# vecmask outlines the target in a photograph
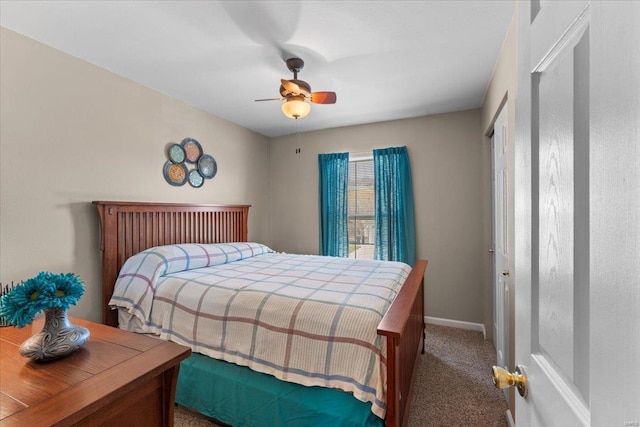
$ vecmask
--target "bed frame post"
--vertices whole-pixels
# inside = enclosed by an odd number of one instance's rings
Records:
[[[110,234],[101,233],[100,246],[102,253],[102,319],[104,324],[113,326],[117,326],[117,312],[110,309],[108,304],[113,290],[113,285],[118,274],[116,254],[117,254],[117,237],[116,233],[108,233]],[[96,204],[100,220],[101,229],[117,230],[117,216],[114,212],[114,208],[104,204]],[[108,283],[113,280],[113,284]]]
[[[419,355],[424,353],[424,273],[429,261],[419,259],[382,320],[378,327],[378,334],[387,337],[387,402],[386,427],[405,427],[408,423],[412,391]]]
[[[398,358],[399,360],[399,349],[397,337],[387,336],[387,397],[386,426],[389,427],[396,427],[401,426],[400,410],[401,398],[400,386],[399,382],[400,376]]]

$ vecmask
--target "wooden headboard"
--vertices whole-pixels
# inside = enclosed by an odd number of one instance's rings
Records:
[[[221,243],[239,241],[247,241],[247,225],[249,205],[223,205],[135,202],[94,201],[99,213],[101,229],[102,273],[102,295],[103,323],[117,327],[117,312],[108,306],[119,271],[126,260],[133,255],[151,247],[171,244],[194,243]]]

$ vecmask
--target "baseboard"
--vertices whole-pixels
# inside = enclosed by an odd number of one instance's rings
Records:
[[[510,410],[507,410],[506,413],[507,422],[509,426],[510,427],[515,427],[515,423],[513,419],[512,414]]]
[[[451,327],[482,332],[484,339],[486,339],[486,332],[484,324],[455,320],[447,319],[425,316],[425,323]]]

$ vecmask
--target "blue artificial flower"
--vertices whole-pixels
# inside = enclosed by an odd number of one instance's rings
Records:
[[[84,288],[81,279],[72,273],[55,275],[53,273],[49,278],[54,287],[54,290],[51,303],[57,307],[67,310],[71,304],[75,305],[80,298],[84,293]]]
[[[32,322],[36,314],[46,309],[57,308],[68,309],[71,304],[76,304],[84,292],[83,284],[79,277],[71,273],[63,274],[57,274],[46,272],[41,272],[36,276],[27,280],[15,287],[1,298],[0,316],[4,317],[7,323],[19,327],[23,327]]]

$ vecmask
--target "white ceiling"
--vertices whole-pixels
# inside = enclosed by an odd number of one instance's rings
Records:
[[[0,1],[0,22],[3,26],[146,86],[267,136],[277,136],[306,131],[479,108],[514,9],[513,0],[333,1],[50,1]],[[284,62],[288,57],[301,57],[306,65],[297,78],[307,81],[314,91],[335,91],[338,97],[336,105],[313,105],[308,117],[295,121],[282,115],[279,101],[253,102],[260,98],[279,97],[280,78],[293,79]]]

